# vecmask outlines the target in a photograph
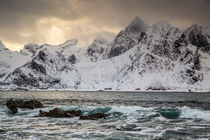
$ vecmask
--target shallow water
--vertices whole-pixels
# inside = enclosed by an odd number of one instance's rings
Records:
[[[0,130],[5,130],[5,132],[0,133],[0,139],[73,139],[77,140],[79,139],[114,140],[112,139],[121,140],[140,140],[138,139],[147,140],[156,138],[173,139],[206,139],[206,140],[210,139],[210,94],[204,93],[151,93],[129,92],[35,92],[22,91],[18,92],[0,92]],[[91,121],[87,120],[80,120],[77,118],[39,118],[34,116],[38,115],[40,109],[30,110],[19,110],[19,114],[13,115],[11,113],[5,106],[6,101],[11,98],[18,99],[37,99],[43,102],[45,106],[42,110],[47,111],[57,107],[66,110],[82,110],[83,115],[87,115],[93,113],[106,113],[110,115],[105,119]]]

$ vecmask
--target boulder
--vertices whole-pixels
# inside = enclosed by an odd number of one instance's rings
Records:
[[[8,131],[1,129],[0,128],[0,133],[6,133]]]
[[[47,117],[62,118],[68,118],[79,117],[79,119],[84,120],[96,120],[104,118],[108,115],[107,114],[101,113],[89,114],[91,115],[85,116],[81,116],[82,112],[81,110],[73,110],[67,111],[57,108],[53,108],[55,109],[48,111],[50,112],[45,112],[41,110],[40,111],[38,117]]]
[[[166,140],[162,138],[154,138],[156,139],[152,139],[155,140]]]
[[[15,101],[11,99],[12,100],[8,100],[6,104],[6,105],[12,112],[14,114],[18,113],[18,108],[34,109],[37,108],[43,108],[44,106],[40,101],[36,100],[31,100],[27,101],[19,100]]]
[[[6,104],[7,108],[9,108],[13,114],[19,113],[18,112],[17,103],[16,102],[12,100],[8,100]]]
[[[45,112],[41,110],[40,111],[40,112],[38,116],[39,117],[47,117],[62,118],[70,118],[78,116],[82,115],[81,114],[81,110],[77,110],[65,111],[61,109],[57,108],[53,108],[55,109],[48,111],[50,112]]]
[[[36,100],[31,100],[29,101],[25,101],[22,106],[18,107],[21,108],[33,109],[38,108],[43,108],[44,106],[40,101]]]
[[[101,113],[94,113],[96,114],[91,114],[87,116],[80,116],[80,118],[78,119],[85,120],[96,120],[104,118],[104,120],[106,116],[107,118],[107,114]]]

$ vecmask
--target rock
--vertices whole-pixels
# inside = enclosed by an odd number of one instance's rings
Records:
[[[14,114],[18,113],[18,108],[34,109],[37,108],[43,108],[44,106],[40,101],[36,100],[25,101],[21,100],[13,101],[15,100],[8,100],[6,104],[6,105],[12,112]]]
[[[36,78],[28,76],[23,72],[22,72],[21,68],[17,68],[11,75],[13,75],[15,77],[11,83],[12,83],[19,86],[20,87],[28,87],[26,86],[38,87],[39,85],[39,84]],[[29,63],[28,64],[29,66]]]
[[[9,108],[12,112],[14,114],[18,113],[18,110],[16,102],[12,100],[8,100],[6,104],[7,108]]]
[[[107,114],[101,113],[94,113],[96,114],[91,114],[87,116],[80,116],[80,118],[78,119],[85,120],[96,120],[104,118],[104,120],[106,116],[107,118]]]
[[[82,110],[75,111],[77,110],[72,110],[70,111],[66,111],[67,113],[74,114],[76,116],[80,116],[82,112],[80,111]]]
[[[32,68],[30,69],[36,70],[36,71],[41,73],[45,75],[47,74],[46,69],[43,67],[45,66],[43,66],[40,64],[39,64],[33,60],[32,61],[29,66]]]
[[[0,128],[0,133],[6,133],[8,131],[1,129]]]
[[[76,59],[75,55],[71,55],[68,59],[71,64],[75,64],[76,63]]]
[[[77,110],[76,112],[76,110],[66,111],[63,110],[58,108],[53,108],[55,109],[48,111],[50,112],[45,112],[41,110],[40,109],[40,113],[39,113],[38,117],[47,117],[62,118],[70,118],[78,116],[82,115],[81,114],[81,110]]]
[[[162,138],[154,138],[156,139],[152,139],[155,140],[166,140]]]
[[[23,105],[18,108],[21,108],[33,109],[38,108],[43,108],[44,106],[40,101],[36,100],[31,100],[29,101],[25,101],[25,103],[21,103],[20,106],[21,104]]]

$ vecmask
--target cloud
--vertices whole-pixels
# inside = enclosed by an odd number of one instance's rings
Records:
[[[173,25],[183,29],[188,27],[194,23],[200,24],[206,26],[210,26],[210,17],[209,19],[210,8],[209,10],[210,0],[157,0],[0,0],[0,39],[5,43],[7,47],[13,50],[19,50],[21,45],[31,42],[38,43],[61,43],[72,38],[78,38],[82,44],[89,43],[97,36],[103,36],[108,39],[112,38],[131,21],[133,17],[138,16],[142,18],[147,24],[152,24],[158,21],[163,20],[169,21]]]

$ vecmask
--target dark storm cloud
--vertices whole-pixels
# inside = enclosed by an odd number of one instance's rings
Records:
[[[197,23],[203,25],[210,26],[210,0],[106,0],[106,4],[100,0],[96,0],[88,1],[81,0],[80,2],[80,6],[84,8],[80,9],[85,11],[85,13],[89,12],[91,16],[94,16],[103,22],[108,22],[111,24],[126,24],[136,15],[141,17],[145,20],[151,24],[155,22],[155,21],[164,20],[174,21],[181,22],[181,21],[189,23]]]
[[[69,25],[69,30],[65,30],[60,27],[60,30],[64,32],[64,38],[69,40],[69,36],[73,37],[75,33],[80,32],[81,28],[77,27],[83,25],[86,31],[80,34],[81,39],[88,37],[88,32],[94,31],[91,35],[103,34],[103,31],[106,35],[111,34],[111,30],[124,28],[132,19],[135,16],[139,16],[149,25],[161,20],[165,20],[174,25],[182,29],[187,27],[194,23],[200,24],[206,26],[210,26],[210,0],[0,0],[0,40],[6,41],[10,43],[17,43],[22,44],[28,42],[35,42],[39,43],[47,40],[45,35],[40,36],[40,32],[46,31],[55,23],[50,23],[53,20],[47,20],[50,26],[38,26],[39,21],[42,19],[48,19],[52,18],[57,19],[66,23],[65,27],[72,22],[81,20],[80,24]],[[85,25],[95,27],[95,29],[87,28],[87,30]],[[21,35],[27,31],[28,35],[27,36]],[[111,29],[107,32],[100,29]],[[70,28],[74,28],[74,32],[72,32]],[[79,34],[74,36],[78,38]],[[87,21],[89,23],[82,23]],[[116,33],[116,30],[112,32]],[[98,31],[98,33],[94,33]]]

